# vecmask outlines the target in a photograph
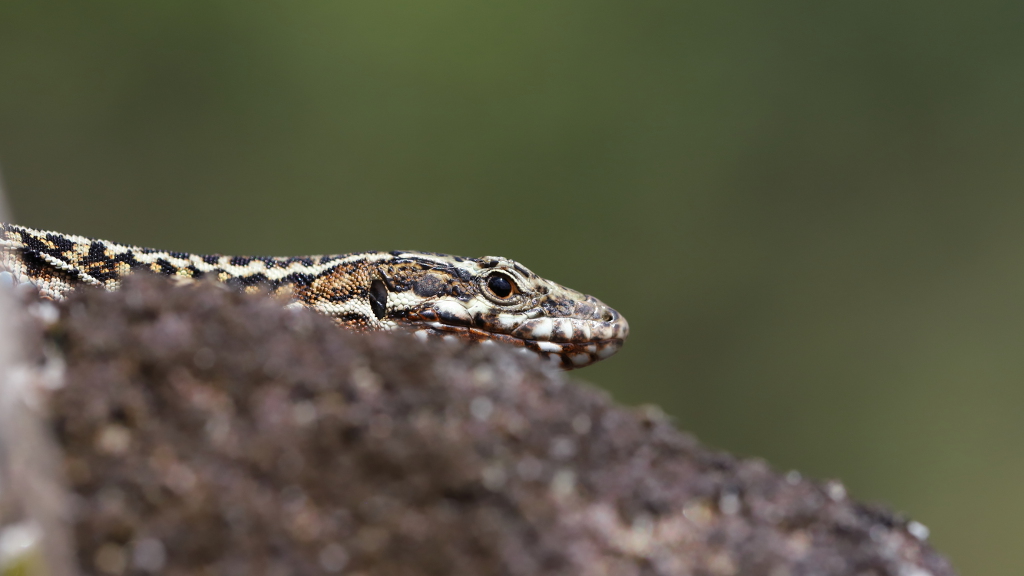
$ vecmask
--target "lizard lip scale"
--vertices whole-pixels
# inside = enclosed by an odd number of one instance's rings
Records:
[[[479,344],[507,344],[550,360],[565,369],[580,368],[610,356],[620,349],[630,329],[623,316],[597,299],[539,277],[519,263],[502,257],[467,258],[428,252],[400,251],[293,257],[248,257],[192,254],[148,249],[100,240],[0,223],[0,268],[16,282],[32,282],[44,297],[59,301],[79,287],[91,285],[115,291],[125,276],[138,271],[154,272],[182,280],[211,279],[243,292],[268,292],[329,316],[341,327],[358,332],[406,329],[422,337],[452,338]]]
[[[550,360],[560,367],[567,370],[584,367],[611,356],[621,348],[629,331],[628,323],[621,314],[591,296],[586,296],[585,305],[579,307],[582,311],[574,317],[553,317],[544,316],[517,322],[509,332],[504,332],[496,322],[489,326],[478,317],[472,319],[450,315],[445,318],[448,323],[439,321],[439,316],[431,309],[413,316],[413,331],[426,337],[452,336],[462,340],[478,343],[499,342],[533,352]],[[473,327],[474,321],[485,328]]]

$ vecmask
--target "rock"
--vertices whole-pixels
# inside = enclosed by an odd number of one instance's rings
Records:
[[[237,294],[208,284],[177,286],[153,277],[133,277],[118,294],[86,290],[61,305],[61,317],[47,332],[66,360],[66,383],[50,396],[53,431],[62,450],[67,483],[76,500],[74,523],[78,559],[84,572],[96,574],[176,574],[555,575],[842,575],[941,576],[954,574],[948,563],[923,540],[924,528],[881,509],[850,501],[840,483],[816,484],[794,474],[780,475],[759,460],[741,460],[703,447],[656,410],[618,407],[603,393],[506,348],[417,341],[400,334],[353,335],[340,330],[327,319],[264,297]]]

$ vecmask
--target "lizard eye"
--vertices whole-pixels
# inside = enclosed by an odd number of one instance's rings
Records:
[[[505,299],[512,295],[516,287],[514,282],[507,276],[501,273],[497,273],[490,276],[487,281],[487,287],[496,298]]]

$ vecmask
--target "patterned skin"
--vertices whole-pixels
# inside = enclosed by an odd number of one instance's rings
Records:
[[[516,262],[500,257],[467,258],[433,253],[402,251],[299,257],[237,257],[160,251],[0,223],[0,267],[14,283],[32,282],[46,299],[61,300],[78,287],[92,285],[115,291],[125,276],[138,271],[149,271],[185,280],[209,278],[244,292],[270,292],[333,318],[340,326],[355,331],[408,330],[422,338],[439,337],[483,344],[503,343],[539,354],[565,369],[584,367],[617,352],[628,334],[628,323],[618,312],[594,298],[545,280]]]

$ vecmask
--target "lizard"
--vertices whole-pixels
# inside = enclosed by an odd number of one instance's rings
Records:
[[[204,255],[149,249],[0,222],[0,279],[9,284],[32,283],[43,298],[60,302],[79,287],[92,286],[114,291],[128,274],[147,271],[183,280],[210,279],[242,292],[267,292],[330,317],[338,325],[354,332],[409,331],[421,339],[438,338],[484,344],[505,344],[536,354],[567,370],[587,366],[618,352],[630,330],[625,317],[599,300],[540,277],[516,261],[494,256],[471,258],[419,251],[376,251],[345,254],[289,257]]]

